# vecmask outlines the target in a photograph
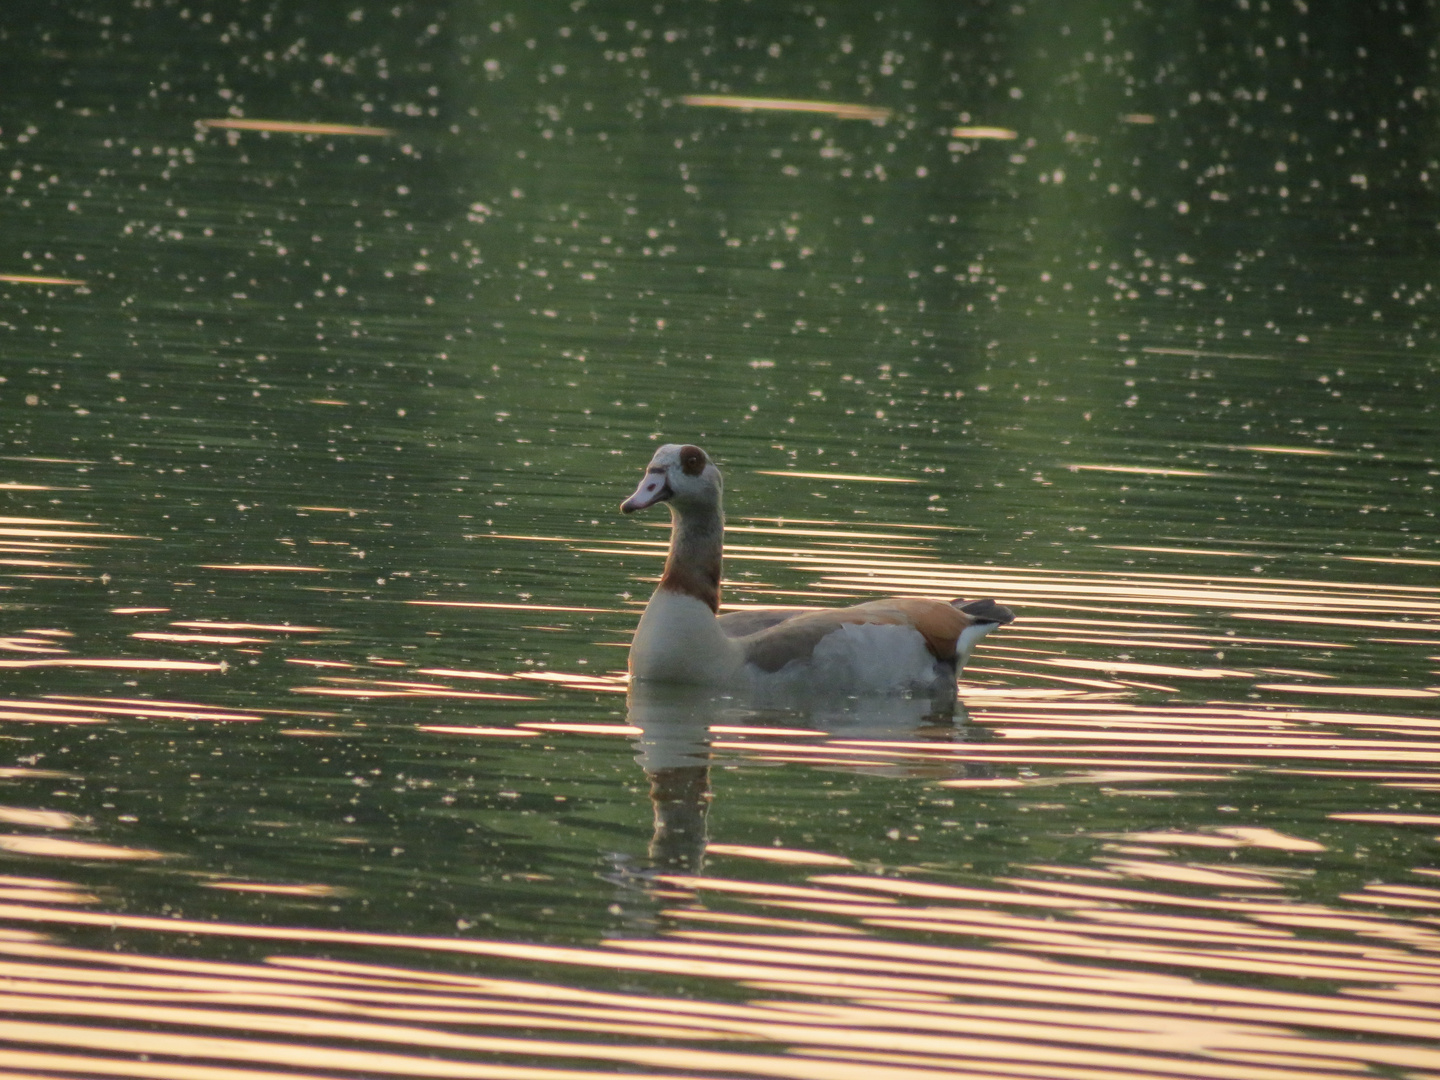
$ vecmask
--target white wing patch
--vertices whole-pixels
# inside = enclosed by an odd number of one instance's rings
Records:
[[[809,657],[793,660],[775,672],[767,672],[750,663],[745,670],[755,688],[809,690],[838,694],[891,694],[927,690],[939,684],[954,685],[955,673],[953,666],[936,660],[921,634],[911,627],[891,624],[844,623],[825,635],[815,646]]]

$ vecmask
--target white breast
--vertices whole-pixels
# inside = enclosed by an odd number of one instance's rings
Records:
[[[721,632],[713,613],[704,602],[683,593],[660,590],[653,595],[642,616],[630,648],[629,667],[632,679],[663,682],[724,686],[736,681],[742,660],[738,647]]]
[[[988,622],[971,625],[961,632],[957,642],[957,665],[961,670],[967,664],[972,651],[979,640],[995,629],[998,624]]]

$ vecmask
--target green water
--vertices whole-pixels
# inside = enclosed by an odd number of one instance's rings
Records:
[[[429,1056],[504,1069],[574,1058],[586,1070],[802,1076],[985,1072],[997,1058],[1038,1077],[1065,1067],[1256,1077],[1433,1071],[1440,632],[1437,432],[1435,26],[1433,7],[1017,5],[781,5],[195,4],[39,4],[0,18],[0,432],[0,856],[7,954],[38,956],[58,981],[4,1011],[68,1027],[0,1027],[19,1067],[89,1075],[150,1059],[427,1075]],[[626,702],[623,650],[659,567],[664,520],[623,520],[617,509],[659,441],[700,442],[727,476],[727,602],[841,604],[888,594],[994,596],[1019,617],[979,646],[953,718],[905,701],[761,713],[733,701]],[[142,1038],[228,1026],[235,1003],[178,981],[148,992],[210,1012],[144,1015],[64,988],[110,968],[277,980],[277,948],[291,965],[420,993],[449,977],[523,979],[619,1013],[567,1015],[579,1044],[532,1020],[405,1018],[410,1033],[305,1029],[297,996],[269,1000],[278,1041],[204,1049]],[[718,1034],[624,1029],[625,1014],[687,1002],[825,1027]],[[686,94],[834,102],[889,110],[884,120],[685,102]],[[292,1059],[285,1047],[390,1049],[399,1041],[421,1057]],[[499,1025],[533,1041],[504,1047],[443,1041]],[[1197,1000],[1234,1027],[1195,1036],[1183,1018]],[[1009,1050],[907,1039],[1007,1039]],[[740,1057],[685,1058],[683,1047],[728,1047]],[[286,132],[273,122],[360,128]],[[516,1008],[512,985],[484,1008]]]

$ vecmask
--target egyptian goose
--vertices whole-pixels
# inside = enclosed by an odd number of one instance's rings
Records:
[[[620,507],[627,514],[666,501],[672,516],[671,544],[663,575],[640,620],[628,655],[631,680],[740,689],[789,685],[802,689],[859,695],[955,691],[955,682],[976,643],[988,632],[1013,620],[1013,612],[989,599],[947,602],[915,598],[890,598],[839,609],[759,608],[719,614],[723,536],[722,477],[701,447],[668,443],[656,451],[637,490]]]

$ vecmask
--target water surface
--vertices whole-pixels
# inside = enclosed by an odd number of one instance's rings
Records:
[[[53,6],[0,27],[13,92],[0,105],[0,371],[1,963],[7,1070],[52,1075],[176,1075],[203,1064],[236,1076],[1181,1076],[1237,1078],[1438,1074],[1440,551],[1436,530],[1434,24],[1429,7],[1339,16],[1253,6],[1189,13],[1110,8],[566,9],[544,13],[433,4],[224,8]],[[918,701],[819,702],[786,711],[691,695],[626,695],[623,650],[665,553],[665,520],[617,513],[657,441],[700,441],[727,475],[727,604],[842,604],[885,595],[996,597],[1019,617],[978,647],[953,715]]]

